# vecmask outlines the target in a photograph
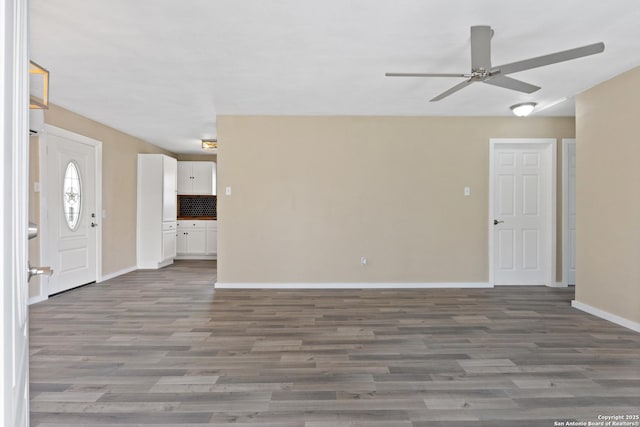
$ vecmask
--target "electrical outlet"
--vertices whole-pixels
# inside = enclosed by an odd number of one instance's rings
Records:
[[[361,266],[366,266],[368,263],[368,261],[366,257],[361,257],[360,263],[361,261]]]

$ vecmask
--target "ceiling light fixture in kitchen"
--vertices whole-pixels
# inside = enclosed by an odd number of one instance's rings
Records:
[[[206,151],[216,151],[218,147],[217,139],[202,139],[202,149]]]

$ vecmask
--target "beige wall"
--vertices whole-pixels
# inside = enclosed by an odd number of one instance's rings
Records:
[[[232,196],[219,196],[218,280],[225,283],[240,282],[486,282],[488,278],[488,208],[489,138],[532,137],[572,138],[575,134],[574,118],[491,118],[309,117],[254,117],[220,116],[218,120],[219,139],[218,188],[232,186]],[[471,197],[463,197],[463,186],[471,186]],[[363,268],[360,264],[360,256],[368,257],[369,265]]]
[[[102,141],[103,153],[103,208],[106,212],[106,218],[102,218],[102,274],[107,275],[136,266],[136,251],[137,157],[137,153],[161,153],[176,156],[144,141],[59,107],[52,105],[45,113],[45,123],[85,136]],[[33,180],[40,180],[32,164],[31,168]],[[32,146],[37,146],[37,138],[32,138]],[[36,291],[32,289],[32,294]]]
[[[640,185],[640,141],[640,68],[636,68],[599,85],[578,96],[576,100],[577,168],[577,257],[576,300],[580,302],[636,322],[640,322]]]

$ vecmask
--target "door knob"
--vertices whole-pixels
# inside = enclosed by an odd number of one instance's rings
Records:
[[[29,280],[34,276],[38,275],[42,275],[51,276],[54,272],[52,268],[50,267],[32,267],[29,263],[28,268],[28,280]]]
[[[494,225],[498,225],[500,223],[504,223],[504,221],[502,220],[499,221],[499,220],[494,219],[493,223]]]

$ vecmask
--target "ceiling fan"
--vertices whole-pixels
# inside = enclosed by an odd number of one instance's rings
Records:
[[[471,26],[471,72],[466,74],[444,73],[386,73],[385,76],[396,77],[463,77],[467,79],[442,93],[430,100],[431,102],[438,101],[454,93],[475,82],[481,82],[526,93],[531,93],[540,89],[540,87],[506,76],[509,74],[566,61],[603,52],[605,44],[602,42],[519,61],[497,66],[491,66],[491,39],[494,33],[493,29],[489,26]]]

